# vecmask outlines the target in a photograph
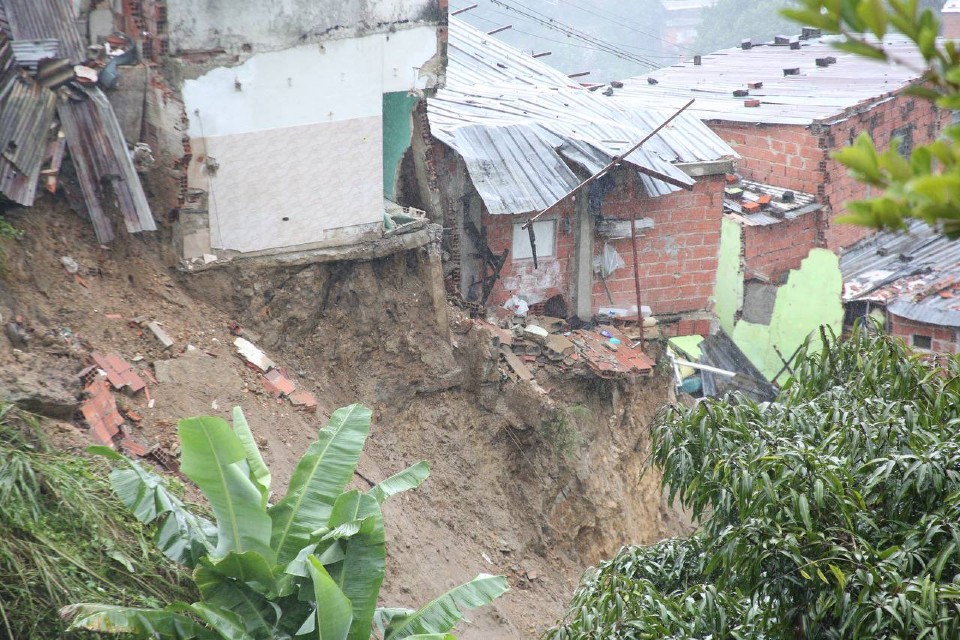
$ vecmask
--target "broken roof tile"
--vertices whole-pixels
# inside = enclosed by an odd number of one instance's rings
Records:
[[[81,405],[81,412],[90,429],[91,435],[98,443],[113,447],[112,439],[119,433],[120,426],[124,422],[105,378],[101,376],[96,378],[83,390],[88,396]]]
[[[92,356],[97,365],[105,372],[112,386],[118,390],[126,388],[131,393],[135,393],[147,386],[140,376],[133,370],[131,365],[124,360],[119,356],[115,354],[104,355],[98,352],[94,352]]]

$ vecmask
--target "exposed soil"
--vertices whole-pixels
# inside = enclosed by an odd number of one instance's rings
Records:
[[[51,410],[80,389],[73,376],[88,364],[90,350],[115,353],[161,378],[149,386],[154,408],[142,393],[121,402],[144,418],[135,431],[140,438],[176,450],[175,422],[181,417],[202,414],[228,416],[233,406],[242,406],[272,469],[278,493],[283,490],[295,463],[335,407],[360,401],[374,408],[374,425],[355,483],[363,488],[424,458],[431,463],[432,476],[419,490],[397,497],[386,508],[389,561],[382,603],[393,606],[415,606],[480,572],[509,575],[512,590],[493,606],[475,613],[457,631],[462,639],[530,638],[552,624],[562,613],[582,570],[625,544],[649,542],[684,530],[682,520],[663,504],[654,473],[641,477],[649,446],[647,426],[655,410],[667,400],[669,381],[657,377],[635,382],[580,378],[540,369],[536,384],[502,381],[490,333],[438,300],[435,277],[439,266],[428,248],[370,262],[283,267],[238,263],[196,274],[175,269],[164,236],[121,238],[107,250],[98,246],[88,225],[61,203],[48,201],[15,219],[26,236],[5,243],[6,271],[0,283],[0,311],[4,324],[20,321],[12,339],[0,339],[0,391],[40,389],[39,411]],[[238,321],[250,339],[288,370],[300,388],[315,392],[320,404],[316,416],[298,410],[266,393],[257,375],[236,357],[229,322]],[[166,352],[150,333],[127,323],[138,315],[159,320],[177,344]],[[60,433],[57,440],[76,449],[86,433],[77,421],[74,433]],[[60,257],[71,256],[81,267],[77,277],[66,272]]]

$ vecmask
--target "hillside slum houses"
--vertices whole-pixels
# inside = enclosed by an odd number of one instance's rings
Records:
[[[551,315],[574,316],[586,321],[598,314],[637,318],[637,307],[649,307],[667,333],[709,333],[726,174],[732,171],[735,152],[695,117],[683,113],[614,170],[569,199],[566,194],[653,131],[672,114],[661,109],[638,106],[591,91],[539,61],[451,17],[446,85],[431,98],[415,123],[414,139],[426,153],[416,184],[406,188],[433,217],[444,220],[449,284],[466,299],[497,307],[515,299]],[[534,243],[524,225],[532,221]],[[640,302],[634,274],[639,274]],[[639,238],[634,246],[634,224]]]
[[[5,152],[0,164],[0,190],[11,202],[31,207],[41,175],[48,190],[65,192],[91,218],[100,243],[113,239],[112,221],[122,216],[129,232],[156,230],[153,213],[172,225],[179,256],[204,263],[227,258],[352,245],[379,239],[398,219],[409,223],[408,213],[390,202],[400,159],[411,142],[410,112],[421,96],[443,82],[446,8],[445,0],[388,0],[371,6],[301,0],[278,5],[251,1],[169,0],[75,3],[70,0],[0,0],[2,141]],[[68,180],[54,181],[66,151]],[[149,179],[151,202],[147,200],[140,178]],[[141,154],[150,166],[136,164]]]
[[[784,363],[819,325],[827,324],[840,331],[843,321],[841,256],[871,233],[867,228],[835,223],[849,200],[868,197],[870,192],[831,156],[865,131],[882,148],[898,137],[902,152],[935,139],[941,128],[940,114],[931,103],[904,94],[904,89],[920,79],[916,70],[923,66],[914,47],[903,38],[892,37],[884,44],[892,57],[908,62],[909,66],[887,64],[840,52],[815,30],[807,29],[799,36],[779,37],[772,43],[743,43],[741,47],[720,51],[611,86],[613,96],[648,105],[678,105],[696,97],[690,110],[738,153],[737,169],[726,188],[714,309],[720,326],[768,378],[787,373]]]

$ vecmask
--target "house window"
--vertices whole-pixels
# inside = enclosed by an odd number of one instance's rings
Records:
[[[913,134],[914,126],[911,124],[893,130],[890,138],[900,138],[900,143],[898,149],[901,154],[905,156],[910,156],[913,149]]]
[[[555,244],[556,222],[551,220],[533,222],[533,226],[536,242],[537,258],[555,256]],[[512,258],[516,260],[521,259],[532,259],[533,256],[529,239],[529,231],[523,228],[523,223],[516,223],[513,228]]]
[[[932,339],[930,336],[914,334],[912,336],[912,346],[919,349],[930,350],[932,347]]]

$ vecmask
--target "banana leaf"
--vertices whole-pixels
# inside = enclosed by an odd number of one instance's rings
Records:
[[[422,461],[381,482],[369,490],[368,494],[374,497],[381,505],[390,497],[398,493],[414,489],[420,486],[429,476],[429,465],[426,461]]]
[[[141,523],[148,524],[157,521],[159,525],[154,535],[154,543],[171,560],[192,568],[196,565],[200,558],[213,551],[216,545],[216,527],[209,521],[190,512],[181,500],[169,492],[159,476],[143,468],[139,464],[104,446],[90,446],[86,451],[124,464],[125,468],[116,468],[110,474],[111,485],[120,500]]]
[[[180,420],[178,427],[181,443],[181,471],[196,483],[212,507],[217,521],[218,543],[213,556],[222,557],[231,552],[241,553],[255,551],[272,563],[276,557],[270,547],[271,521],[262,505],[262,494],[251,478],[244,445],[225,420],[216,417],[202,416]]]
[[[233,408],[233,428],[244,449],[250,473],[250,478],[260,491],[262,498],[261,507],[266,508],[270,493],[271,481],[271,474],[263,459],[241,408],[239,406]]]
[[[164,609],[141,609],[119,606],[81,603],[65,606],[60,611],[61,617],[70,622],[69,631],[84,630],[102,633],[121,634],[133,634],[142,637],[160,637],[172,640],[222,640],[223,636],[206,628],[184,612],[191,611],[190,606],[183,603],[172,605]]]
[[[324,567],[315,556],[310,556],[307,561],[314,588],[314,594],[317,605],[316,616],[315,637],[319,640],[346,640],[353,621],[353,610],[351,602],[328,573]],[[369,627],[365,640],[369,640]]]
[[[386,629],[385,640],[397,640],[421,634],[442,634],[451,630],[463,617],[462,608],[470,609],[487,605],[508,590],[507,580],[502,576],[494,576],[486,574],[480,574],[471,581],[454,588],[408,616],[395,615]]]
[[[327,525],[334,502],[352,477],[370,428],[371,410],[356,404],[337,410],[331,417],[328,426],[319,431],[318,437],[298,463],[293,474],[286,496],[268,511],[273,524],[271,545],[276,552],[278,563],[285,565],[295,558],[302,548],[311,543],[311,533]]]

